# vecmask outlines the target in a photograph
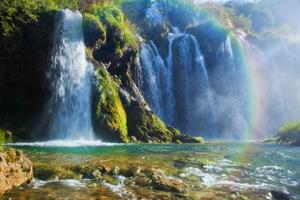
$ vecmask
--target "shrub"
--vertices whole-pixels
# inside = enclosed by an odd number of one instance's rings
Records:
[[[298,121],[293,121],[289,122],[281,128],[279,129],[279,133],[282,134],[287,134],[292,132],[296,132],[300,134],[300,120],[296,120]]]
[[[0,25],[1,31],[4,36],[9,36],[13,34],[17,30],[18,30],[20,25],[29,23],[34,22],[38,20],[38,15],[43,12],[51,10],[56,10],[64,8],[77,9],[79,0],[0,0]]]
[[[127,20],[125,18],[124,14],[120,8],[119,8],[117,3],[105,2],[106,3],[98,4],[94,4],[86,11],[91,15],[93,15],[99,18],[100,22],[105,25],[106,31],[106,32],[110,32],[108,30],[114,30],[114,36],[119,37],[116,41],[115,39],[116,44],[115,53],[119,55],[123,54],[124,50],[130,47],[136,49],[138,48],[138,40],[135,33],[135,27]]]

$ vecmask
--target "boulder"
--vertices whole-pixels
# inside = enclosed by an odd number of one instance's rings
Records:
[[[148,172],[152,181],[152,185],[155,189],[164,191],[171,192],[181,193],[185,192],[186,188],[188,187],[186,183],[185,183],[181,180],[177,178],[169,176],[166,176],[161,170],[157,169],[153,169]]]
[[[9,149],[0,150],[0,195],[5,194],[3,193],[26,182],[30,182],[31,181],[33,177],[33,173],[31,161],[21,152],[20,151],[9,148]]]

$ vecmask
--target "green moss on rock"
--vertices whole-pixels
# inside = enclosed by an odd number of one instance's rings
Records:
[[[0,128],[0,144],[3,143],[8,143],[13,141],[12,137],[12,133],[9,131],[1,130]]]
[[[276,141],[277,143],[284,144],[299,146],[300,146],[300,120],[296,120],[298,121],[293,121],[289,122],[281,128],[279,129],[279,133],[277,138]]]
[[[90,24],[88,26],[84,26],[88,29],[84,32],[89,32],[90,27],[91,23],[93,27],[99,27],[106,32],[106,39],[102,49],[99,49],[99,51],[95,52],[97,60],[102,60],[109,59],[110,61],[116,58],[121,58],[125,52],[129,49],[138,49],[139,45],[139,41],[136,35],[134,26],[125,18],[124,14],[120,8],[114,3],[104,2],[106,3],[102,3],[94,4],[88,9],[86,9],[85,18],[86,24]],[[98,34],[94,34],[95,37]]]
[[[162,120],[155,115],[150,111],[142,107],[136,102],[132,102],[130,107],[128,109],[127,107],[128,121],[128,125],[129,135],[134,137],[138,140],[144,142],[151,143],[172,142],[173,134],[168,128]]]
[[[95,90],[94,95],[97,95],[94,97],[93,122],[95,131],[98,136],[102,139],[107,141],[118,142],[128,142],[127,136],[128,132],[127,127],[127,119],[126,114],[120,99],[118,92],[118,87],[116,83],[112,78],[108,72],[101,66],[96,70],[95,77]]]
[[[106,32],[104,27],[102,23],[100,22],[98,17],[94,15],[87,13],[84,14],[83,22],[84,40],[87,47],[94,49],[100,48],[100,46],[104,44],[106,41]]]

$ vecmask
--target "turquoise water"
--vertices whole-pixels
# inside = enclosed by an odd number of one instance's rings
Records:
[[[295,199],[300,199],[300,147],[294,147],[264,144],[244,143],[209,143],[211,144],[195,145],[155,144],[130,144],[126,145],[120,144],[115,144],[88,146],[83,145],[78,147],[46,146],[39,144],[35,146],[13,146],[20,149],[29,156],[33,163],[40,161],[51,162],[51,159],[66,162],[74,163],[79,162],[86,162],[92,159],[102,159],[108,157],[118,160],[122,158],[127,162],[132,162],[131,158],[140,159],[148,158],[151,164],[151,160],[156,161],[161,159],[167,162],[180,158],[186,162],[180,168],[182,175],[189,174],[197,176],[203,183],[207,187],[229,187],[236,190],[248,188],[249,189],[260,189],[273,190],[285,192]],[[194,163],[200,162],[199,158],[205,165],[200,167]]]

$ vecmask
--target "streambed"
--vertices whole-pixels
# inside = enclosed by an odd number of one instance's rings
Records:
[[[2,197],[6,199],[142,199],[272,199],[272,196],[285,195],[292,199],[300,199],[300,147],[294,147],[249,143],[223,143],[216,142],[198,145],[186,144],[181,145],[167,144],[133,144],[77,143],[49,142],[43,143],[17,144],[13,147],[21,150],[33,161],[35,178],[31,184],[26,184],[7,193]]]

